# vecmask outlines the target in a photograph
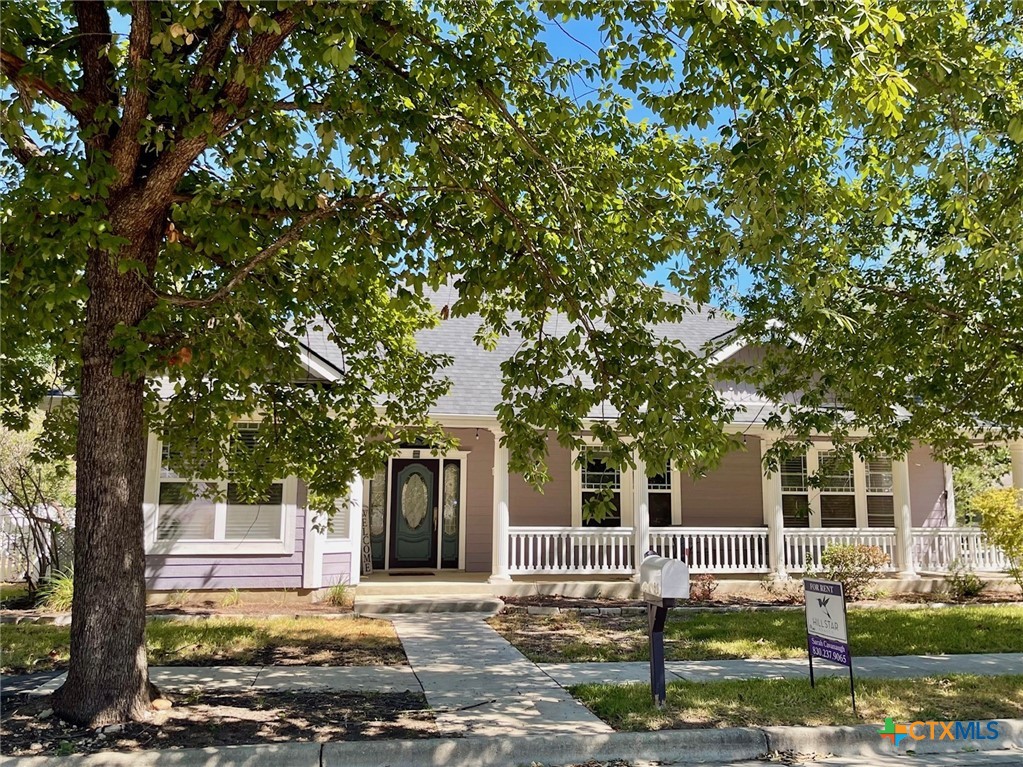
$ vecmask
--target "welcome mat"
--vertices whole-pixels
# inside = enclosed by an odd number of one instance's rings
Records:
[[[390,572],[387,574],[391,577],[397,577],[418,576],[416,577],[428,576],[433,577],[436,573],[429,571],[398,571],[396,572]]]

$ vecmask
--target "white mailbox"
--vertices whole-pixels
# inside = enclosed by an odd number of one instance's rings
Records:
[[[688,599],[690,595],[689,574],[689,567],[685,562],[661,556],[649,555],[642,560],[640,567],[640,581],[641,593],[645,596],[663,599]]]

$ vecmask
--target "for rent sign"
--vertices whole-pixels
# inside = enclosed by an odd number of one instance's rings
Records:
[[[804,589],[809,655],[851,667],[851,659],[849,651],[845,602],[842,584],[835,582],[812,579],[804,579]]]
[[[810,674],[811,685],[815,685],[812,659],[817,658],[846,666],[849,670],[853,712],[856,712],[852,662],[849,648],[845,599],[842,585],[836,582],[813,579],[804,579],[804,592]]]

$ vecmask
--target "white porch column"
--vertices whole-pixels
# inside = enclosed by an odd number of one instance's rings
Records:
[[[364,484],[363,479],[360,475],[356,474],[349,487],[348,501],[349,523],[348,535],[352,546],[351,555],[351,569],[349,579],[349,585],[356,585],[360,582],[362,570],[363,532],[363,492]]]
[[[492,573],[488,581],[489,583],[510,582],[508,549],[509,545],[509,495],[508,450],[506,446],[501,445],[501,432],[494,432],[495,445],[493,474],[494,486],[492,558]]]
[[[780,471],[769,474],[762,471],[762,479],[764,520],[768,529],[768,562],[772,578],[785,581],[789,577],[785,566],[784,547],[784,520],[782,500]],[[761,436],[761,457],[762,461],[775,440]]]
[[[302,588],[307,589],[319,589],[323,587],[323,558],[326,539],[326,533],[324,529],[317,529],[324,521],[322,517],[318,517],[307,507],[305,511]]]
[[[913,553],[912,521],[908,456],[902,460],[893,460],[893,495],[896,536],[896,560],[895,565],[900,577],[916,577]]]
[[[945,490],[946,527],[957,527],[957,522],[956,503],[953,467],[945,463],[942,464]]]
[[[1011,459],[1011,469],[1012,487],[1023,490],[1023,439],[1010,443],[1009,447]]]
[[[648,480],[646,463],[637,455],[635,459],[635,469],[633,475],[633,500],[634,562],[635,573],[632,579],[638,582],[640,565],[646,553],[650,548],[650,532],[649,509]]]

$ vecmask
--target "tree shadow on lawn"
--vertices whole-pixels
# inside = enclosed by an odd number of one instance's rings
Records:
[[[48,697],[25,697],[4,709],[0,735],[3,755],[90,753],[103,750],[134,751],[149,749],[215,747],[246,744],[425,738],[438,737],[433,714],[421,693],[312,693],[247,691],[217,693],[199,690],[174,696],[177,705],[166,711],[154,712],[151,722],[126,724],[120,729],[102,734],[68,725],[51,716],[40,719],[39,714],[50,706]]]
[[[261,665],[308,665],[331,666],[360,665],[405,665],[407,661],[399,640],[389,622],[350,618],[335,620],[308,618],[284,618],[259,621],[215,618],[180,622],[168,620],[150,621],[147,626],[147,645],[150,666]],[[4,626],[0,636],[4,673],[34,672],[67,669],[70,627],[23,623]]]

